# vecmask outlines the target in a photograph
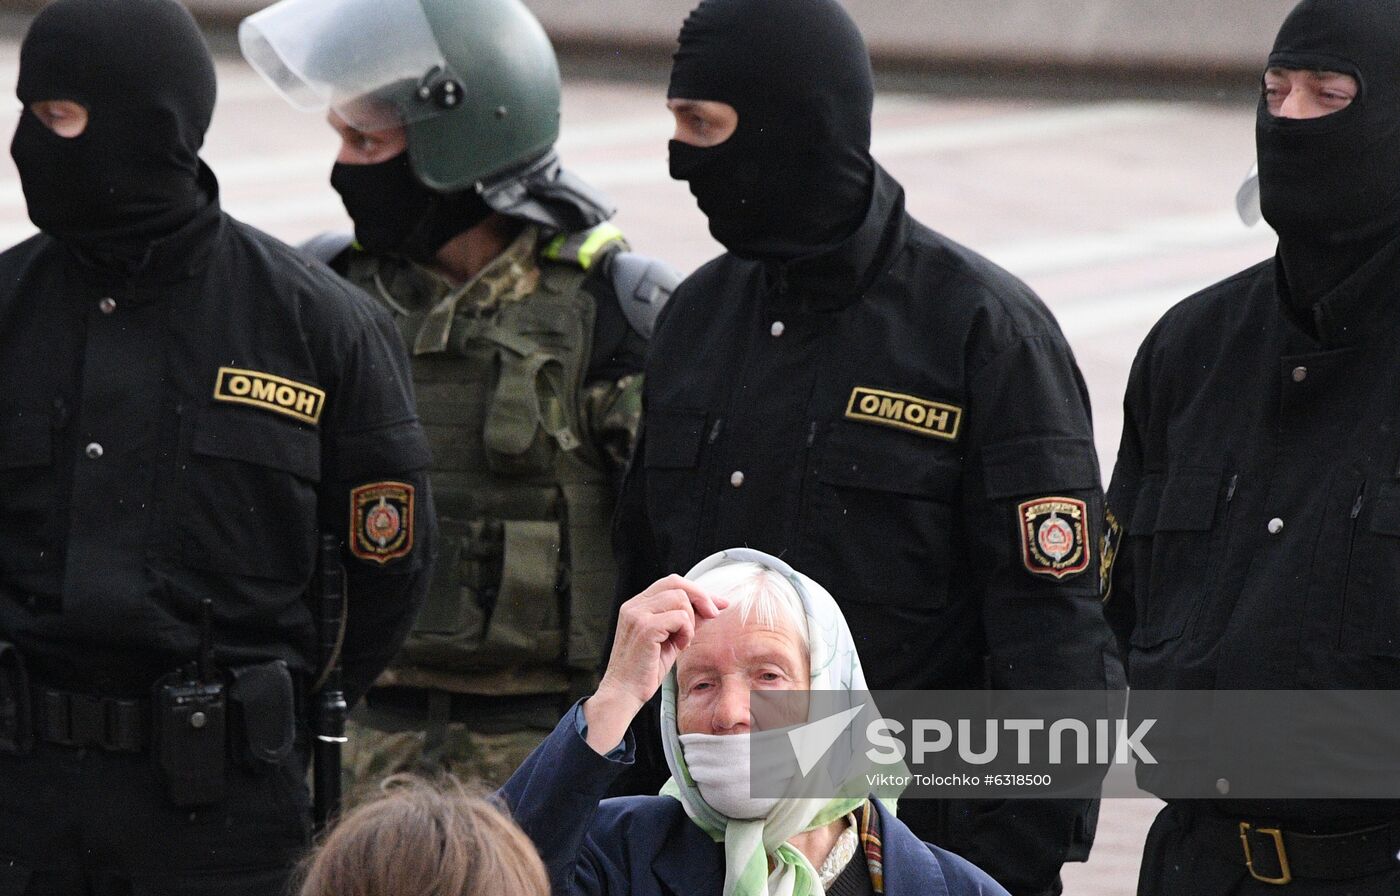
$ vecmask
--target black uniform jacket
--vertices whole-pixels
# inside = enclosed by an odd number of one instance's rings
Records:
[[[401,341],[386,313],[323,267],[222,213],[214,198],[194,221],[156,246],[136,274],[97,266],[43,234],[0,254],[0,587],[0,638],[18,645],[34,679],[52,686],[119,696],[146,694],[154,679],[196,658],[201,601],[212,599],[217,663],[224,667],[281,657],[300,673],[316,669],[316,632],[309,593],[321,529],[338,534],[348,545],[349,617],[343,652],[348,692],[360,694],[395,651],[426,587],[434,522],[424,475],[429,450],[417,420]]]
[[[1110,530],[1121,531],[1122,549],[1113,565],[1106,613],[1129,654],[1130,682],[1142,689],[1400,689],[1400,351],[1400,245],[1397,241],[1316,307],[1314,327],[1302,327],[1279,298],[1272,259],[1191,297],[1172,309],[1150,332],[1134,363],[1126,395],[1123,438],[1109,494]],[[1238,806],[1241,815],[1318,817],[1396,814],[1376,803],[1364,811],[1317,800],[1290,807]]]
[[[828,588],[846,615],[872,689],[954,688],[1099,689],[1120,682],[1121,673],[1100,605],[1097,536],[1102,497],[1085,386],[1055,319],[1027,286],[985,259],[922,226],[905,213],[902,188],[878,169],[872,204],[860,228],[833,251],[775,267],[724,254],[684,281],[663,313],[647,365],[642,441],[628,474],[616,534],[622,561],[622,599],[664,573],[681,572],[714,551],[746,545],[781,557]],[[1053,818],[1052,803],[1024,812],[1013,806],[982,807],[980,829],[937,841],[985,866],[1015,893],[1019,862],[1033,878],[1064,861],[1078,809]]]

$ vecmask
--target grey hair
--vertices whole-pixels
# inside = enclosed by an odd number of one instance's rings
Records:
[[[743,623],[755,622],[766,628],[777,631],[789,631],[797,635],[809,657],[812,651],[805,609],[801,598],[792,584],[781,574],[758,563],[748,561],[721,565],[698,576],[692,581],[715,596],[725,598],[730,602],[725,612],[740,612]]]

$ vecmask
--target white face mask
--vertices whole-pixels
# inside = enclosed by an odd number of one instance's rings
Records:
[[[780,744],[763,742],[787,738],[787,728],[772,731],[727,735],[683,734],[679,736],[686,765],[702,797],[711,808],[730,819],[749,820],[765,818],[780,800],[779,796],[757,797],[751,795],[752,750],[760,750],[762,792],[785,794],[795,771],[793,763],[781,760],[782,755]]]

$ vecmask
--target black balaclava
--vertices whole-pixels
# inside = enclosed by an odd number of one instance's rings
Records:
[[[874,87],[868,51],[857,27],[836,0],[703,0],[682,26],[668,90],[669,98],[721,101],[735,107],[739,116],[737,131],[723,144],[705,149],[674,141],[670,142],[670,176],[688,182],[713,236],[734,254],[747,258],[785,260],[818,252],[856,230],[869,206],[874,167],[870,149]]]
[[[1310,321],[1309,308],[1354,272],[1382,246],[1400,235],[1400,0],[1303,0],[1283,23],[1268,62],[1269,67],[1343,72],[1356,78],[1361,89],[1353,102],[1342,110],[1318,119],[1294,120],[1273,117],[1261,96],[1256,130],[1262,215],[1279,235],[1279,257],[1285,272],[1287,301]]]
[[[330,183],[341,196],[347,212],[354,222],[356,241],[367,251],[401,256],[426,265],[433,262],[439,249],[454,237],[484,221],[493,211],[474,189],[439,194],[422,184],[412,172],[410,153],[406,150],[393,158],[376,164],[334,164]]]
[[[206,43],[188,11],[175,0],[56,0],[37,14],[23,42],[16,93],[24,107],[11,147],[33,224],[59,240],[101,255],[130,259],[143,257],[152,243],[184,226],[206,203],[198,154],[213,113],[216,89],[214,67]],[[54,135],[27,108],[41,100],[74,100],[90,115],[85,131],[75,138]]]

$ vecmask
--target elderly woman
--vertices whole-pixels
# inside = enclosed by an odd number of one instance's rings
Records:
[[[880,801],[864,798],[767,798],[749,793],[749,736],[757,731],[750,703],[751,692],[781,690],[863,691],[865,682],[846,622],[828,592],[780,561],[755,551],[730,550],[704,560],[684,578],[669,575],[623,605],[609,665],[595,694],[574,708],[501,791],[544,859],[555,893],[705,896],[817,896],[821,893],[962,896],[1005,896],[1005,891],[983,872],[961,858],[917,839]],[[632,762],[627,726],[660,686],[662,690],[662,733],[672,777],[660,796],[602,799],[612,780]]]

